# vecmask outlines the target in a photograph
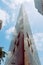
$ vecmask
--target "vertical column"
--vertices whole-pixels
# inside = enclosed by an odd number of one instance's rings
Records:
[[[25,34],[21,33],[21,39],[22,49],[21,47],[22,51],[22,55],[21,53],[22,57],[22,65],[24,65],[24,35]]]
[[[13,49],[13,53],[15,57],[15,60],[12,61],[12,64],[17,65],[24,65],[24,36],[23,32],[19,32],[15,43],[15,48]],[[15,62],[15,63],[14,64],[14,62]]]

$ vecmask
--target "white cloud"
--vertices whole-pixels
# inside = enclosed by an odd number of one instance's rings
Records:
[[[33,35],[35,40],[35,41],[39,42],[37,41],[42,41],[43,39],[43,33],[36,33]]]
[[[12,20],[13,24],[16,17],[15,13],[12,13]]]
[[[5,0],[1,0],[11,8],[14,9],[16,6],[24,2],[30,2],[32,0],[9,0],[11,1]]]
[[[35,43],[37,50],[42,51],[43,51],[43,33],[36,33],[33,35],[35,42]]]
[[[17,4],[20,4],[24,2],[30,2],[32,0],[15,0],[16,5]]]
[[[3,2],[8,5],[9,5],[9,2],[6,0],[2,0],[2,2]]]
[[[6,31],[7,34],[10,34],[14,32],[14,27],[12,27],[7,30]]]
[[[9,39],[11,34],[17,35],[17,32],[15,27],[13,26],[14,27],[10,27],[10,28],[6,30],[6,38]]]
[[[6,20],[9,20],[9,16],[7,12],[1,9],[0,10],[0,18],[2,21],[2,27],[3,27],[7,24]]]

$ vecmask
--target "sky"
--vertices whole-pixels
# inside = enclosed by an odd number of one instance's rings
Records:
[[[3,49],[7,52],[9,48],[12,38],[12,36],[14,32],[14,30],[16,35],[16,31],[15,26],[17,21],[17,17],[19,12],[19,7],[20,9],[21,4],[25,2],[25,9],[27,13],[29,22],[30,24],[31,29],[33,36],[34,40],[38,53],[38,55],[40,59],[41,65],[43,65],[43,29],[42,31],[43,27],[43,15],[40,14],[35,7],[34,0],[0,0],[0,18],[3,22],[2,25],[2,29],[0,31],[0,46],[5,48]],[[4,65],[3,61],[1,65]]]

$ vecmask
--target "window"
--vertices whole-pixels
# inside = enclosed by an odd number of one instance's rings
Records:
[[[28,45],[30,48],[30,44],[28,40]]]
[[[17,47],[18,49],[19,43],[19,39],[16,45]]]
[[[20,36],[20,31],[17,37],[19,38]]]
[[[29,37],[27,32],[27,34],[28,39]]]

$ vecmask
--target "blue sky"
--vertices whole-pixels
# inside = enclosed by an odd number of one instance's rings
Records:
[[[34,2],[34,0],[20,0],[22,1],[18,0],[0,0],[0,19],[3,21],[2,28],[0,31],[0,46],[4,47],[4,50],[7,51],[8,51],[9,47],[11,42],[12,36],[15,30],[15,34],[16,32],[15,26],[17,19],[17,15],[18,17],[19,10],[21,3],[25,2],[25,9],[27,13],[29,21],[31,28],[34,39],[36,46],[39,56],[41,64],[42,65],[43,65],[43,16],[39,13],[35,7]],[[3,63],[2,61],[2,65],[5,65]]]

